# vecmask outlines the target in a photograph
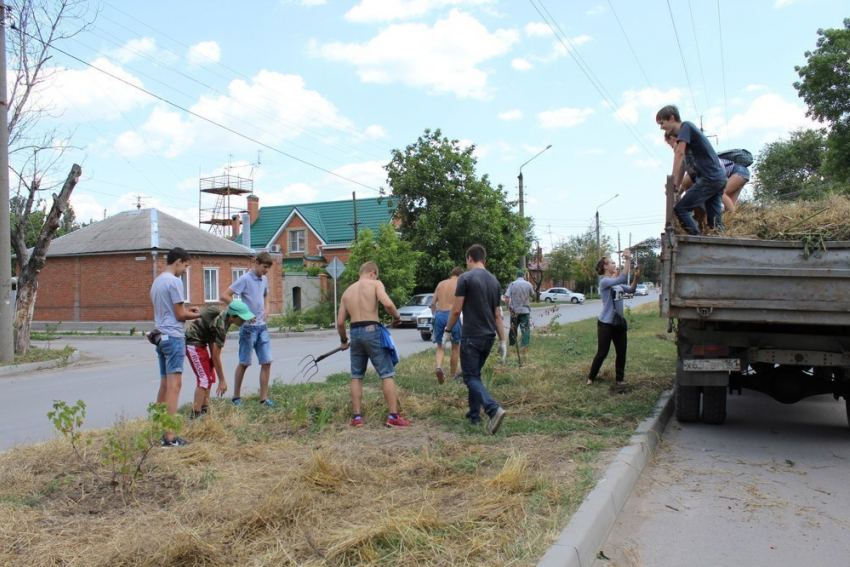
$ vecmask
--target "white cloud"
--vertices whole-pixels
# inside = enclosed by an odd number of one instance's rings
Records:
[[[639,90],[631,90],[625,91],[622,95],[623,102],[616,112],[617,116],[625,122],[632,124],[647,120],[639,118],[639,112],[641,109],[650,108],[653,121],[656,112],[662,106],[666,104],[674,104],[678,102],[682,94],[682,90],[674,88],[667,91],[663,91],[656,89],[647,88]]]
[[[636,144],[633,145],[629,146],[625,151],[626,156],[627,155],[632,155],[640,152],[641,150],[640,146]]]
[[[187,57],[192,64],[201,65],[219,62],[221,53],[220,47],[216,41],[202,41],[190,47]]]
[[[594,109],[588,108],[582,109],[565,107],[564,108],[542,112],[537,115],[541,127],[550,129],[559,128],[568,128],[576,126],[584,122],[588,117],[594,113]]]
[[[143,38],[133,39],[129,41],[123,46],[115,50],[109,53],[121,63],[127,63],[142,56],[157,52],[156,40],[154,38],[142,37]]]
[[[149,151],[149,148],[144,138],[135,131],[126,131],[118,135],[115,141],[114,148],[117,153],[123,157],[133,157],[141,155]]]
[[[386,160],[371,161],[349,164],[333,169],[333,173],[358,182],[378,190],[386,182],[387,173],[384,167]],[[357,188],[357,192],[362,195],[367,194],[371,197],[377,196],[377,193],[361,187]],[[336,187],[345,181],[334,176],[327,179]]]
[[[755,138],[761,142],[768,142],[787,135],[789,131],[800,128],[815,128],[820,126],[805,115],[805,107],[794,102],[787,101],[778,94],[769,93],[757,97],[743,113],[736,114],[730,118],[728,126],[728,136],[735,138],[744,137]],[[726,133],[726,129],[721,132]]]
[[[379,125],[371,125],[366,128],[366,134],[370,137],[374,139],[382,139],[388,136],[386,129]]]
[[[604,8],[602,5],[598,5],[586,11],[587,15],[596,15],[600,14],[604,12]]]
[[[56,68],[44,75],[49,77],[40,87],[35,96],[37,105],[53,109],[66,120],[116,119],[123,113],[145,105],[153,101],[147,94],[129,85],[143,87],[142,81],[103,57],[92,61],[91,65],[127,82],[123,83],[93,68],[75,69]]]
[[[753,85],[748,85],[745,89],[746,92],[754,92],[768,89],[765,85],[751,84]]]
[[[262,193],[261,206],[270,206],[294,204],[314,202],[320,200],[318,190],[306,183],[300,182],[284,186],[282,189]]]
[[[317,92],[307,89],[301,77],[262,70],[249,81],[233,80],[228,87],[228,96],[202,96],[190,109],[197,114],[270,145],[298,138],[302,128],[310,128],[314,133],[328,127],[352,128],[351,121],[340,115],[334,105]],[[203,120],[157,106],[139,132],[148,140],[155,140],[161,147],[167,157],[174,157],[189,149],[210,149],[221,150],[223,143],[231,151],[254,150],[255,144],[221,129]]]
[[[363,23],[385,22],[396,20],[408,20],[422,17],[432,11],[454,6],[476,6],[493,4],[495,0],[361,0],[361,2],[349,10],[345,15],[345,19],[352,22]]]
[[[507,121],[517,120],[523,118],[523,112],[518,109],[514,109],[508,111],[502,112],[497,115],[500,120]]]
[[[395,24],[382,29],[380,33],[367,42],[346,44],[338,42],[314,46],[319,55],[329,60],[344,62],[354,65],[361,80],[368,83],[387,84],[398,82],[415,87],[424,87],[437,94],[452,93],[461,98],[488,99],[491,95],[487,80],[488,73],[478,67],[486,61],[505,54],[520,37],[515,30],[497,30],[491,34],[483,24],[471,15],[453,9],[448,16],[439,20],[431,27],[424,24]]]
[[[524,71],[532,69],[533,65],[527,60],[522,58],[514,58],[511,62],[512,68],[519,71]]]
[[[530,22],[525,27],[525,32],[527,36],[534,37],[539,37],[543,36],[547,37],[553,34],[552,30],[548,24],[539,22]]]

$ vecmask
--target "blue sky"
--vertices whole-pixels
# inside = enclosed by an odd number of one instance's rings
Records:
[[[426,128],[440,128],[446,136],[476,145],[479,172],[516,195],[519,167],[551,143],[551,148],[523,168],[527,215],[533,217],[542,248],[591,227],[597,206],[619,195],[599,209],[603,233],[636,241],[659,234],[663,227],[663,183],[673,157],[653,119],[660,106],[678,103],[684,118],[702,124],[720,149],[743,147],[755,152],[795,127],[813,127],[792,85],[806,50],[815,48],[817,28],[840,27],[846,14],[838,0],[676,0],[610,1],[500,0],[302,0],[126,2],[106,0],[92,30],[58,46],[79,59],[173,103],[159,100],[58,52],[53,77],[41,94],[59,117],[42,124],[75,133],[63,170],[79,162],[85,173],[71,201],[81,221],[133,208],[136,199],[195,224],[198,219],[198,177],[222,173],[229,163],[234,174],[252,177],[261,206],[360,197],[374,197],[386,185],[385,166],[392,150],[413,143]],[[177,107],[231,129],[225,130]]]

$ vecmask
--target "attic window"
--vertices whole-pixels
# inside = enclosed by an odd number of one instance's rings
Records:
[[[289,253],[304,253],[306,250],[306,237],[305,230],[291,230],[289,233]]]

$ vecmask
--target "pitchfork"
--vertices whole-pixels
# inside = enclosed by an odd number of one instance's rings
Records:
[[[342,344],[340,346],[328,352],[315,357],[312,355],[308,355],[302,359],[299,365],[299,370],[295,377],[302,376],[308,379],[305,381],[308,382],[319,372],[318,363],[328,357],[344,349]]]

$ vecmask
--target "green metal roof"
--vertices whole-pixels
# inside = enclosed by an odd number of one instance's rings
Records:
[[[265,248],[292,212],[296,210],[327,244],[347,244],[354,240],[353,215],[353,204],[351,200],[327,202],[261,207],[257,219],[251,226],[251,247],[256,249]],[[369,228],[375,233],[381,225],[391,221],[395,209],[395,200],[390,197],[357,199],[357,215],[360,229]]]

